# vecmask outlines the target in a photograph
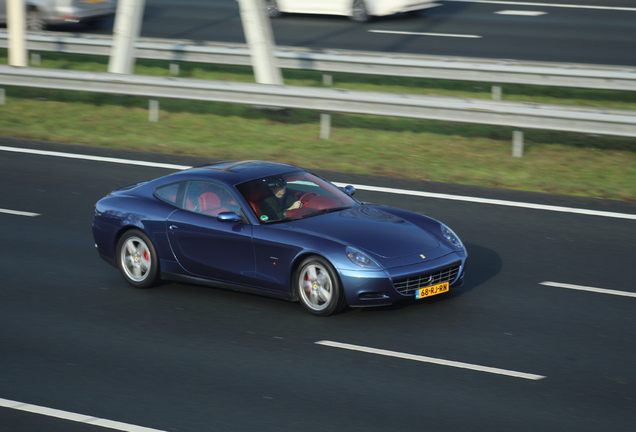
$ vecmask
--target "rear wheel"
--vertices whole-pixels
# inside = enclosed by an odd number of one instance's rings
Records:
[[[117,264],[125,280],[131,285],[137,288],[148,288],[154,285],[158,282],[159,266],[158,258],[154,247],[149,238],[142,232],[138,230],[129,230],[120,239],[117,245]]]
[[[359,22],[364,22],[369,21],[370,17],[367,10],[364,0],[354,0],[353,2],[352,9],[351,20]]]
[[[309,313],[319,316],[327,316],[338,312],[345,306],[345,298],[337,276],[335,271],[329,262],[322,258],[317,256],[313,256],[304,260],[299,267],[294,279],[299,300],[302,305]]]

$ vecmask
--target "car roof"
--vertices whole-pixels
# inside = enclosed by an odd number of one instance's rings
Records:
[[[295,171],[301,170],[301,168],[291,165],[268,161],[248,160],[243,161],[227,161],[203,165],[184,170],[169,176],[172,180],[199,179],[212,179],[222,181],[227,184],[236,185],[250,180],[257,179],[262,177],[278,175]]]

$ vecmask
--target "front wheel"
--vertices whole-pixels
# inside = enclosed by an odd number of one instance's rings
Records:
[[[299,267],[294,279],[299,301],[308,312],[314,315],[321,316],[327,316],[338,312],[345,306],[345,298],[337,276],[335,271],[329,262],[322,258],[317,256],[313,256],[304,260]]]
[[[365,22],[369,21],[370,17],[367,10],[364,0],[354,0],[352,7],[351,20],[358,22]]]
[[[278,5],[276,0],[265,0],[266,4],[266,10],[269,16],[269,17],[274,18],[279,17],[281,16],[281,12],[279,10]]]
[[[148,288],[154,285],[158,282],[159,268],[159,263],[156,251],[150,239],[142,232],[138,230],[130,230],[123,235],[118,242],[117,247],[117,265],[125,280],[131,285],[137,288]]]
[[[34,31],[38,32],[46,30],[47,25],[39,11],[34,8],[32,8],[26,11],[26,31]]]

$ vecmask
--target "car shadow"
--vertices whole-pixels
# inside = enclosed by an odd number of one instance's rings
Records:
[[[371,313],[383,313],[395,311],[420,305],[430,305],[451,300],[473,290],[478,288],[496,276],[502,270],[502,258],[493,250],[480,245],[465,243],[469,255],[466,266],[466,274],[463,285],[451,288],[450,292],[438,295],[421,300],[409,299],[385,306],[355,308],[347,307],[333,316],[345,315],[356,310],[360,313],[366,314]],[[268,304],[272,300],[286,304],[292,304],[288,301],[275,298],[242,291],[236,291],[218,286],[165,280],[159,283],[155,290],[171,293],[177,293],[184,298],[189,298],[183,293],[188,291],[191,296],[202,295],[206,298],[211,289],[216,292],[215,301],[227,301],[229,305],[243,304],[244,296],[249,296],[256,303]],[[298,312],[302,311],[300,305],[296,304]]]

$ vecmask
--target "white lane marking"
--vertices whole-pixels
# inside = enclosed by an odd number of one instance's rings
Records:
[[[5,209],[0,208],[0,213],[10,214],[15,215],[31,217],[41,216],[39,215],[41,214],[22,211],[13,210]]]
[[[380,30],[372,30],[367,31],[372,33],[393,34],[407,35],[426,36],[445,37],[464,38],[481,38],[483,37],[478,35],[456,34],[435,33],[419,32],[402,31]]]
[[[525,373],[465,363],[453,361],[404,353],[355,345],[323,340],[314,343],[320,345],[327,346],[349,350],[405,359],[434,364],[496,374],[532,380],[538,380],[546,378],[546,376]]]
[[[128,432],[167,432],[159,430],[120,422],[99,418],[84,415],[71,412],[54,409],[0,398],[0,406],[3,407],[57,418],[111,429]]]
[[[520,16],[539,16],[547,14],[546,12],[537,11],[533,11],[511,10],[503,10],[501,11],[495,12],[495,14],[505,15]]]
[[[541,285],[562,288],[599,293],[615,295],[619,296],[632,297],[636,297],[636,293],[632,292],[599,288],[583,286],[554,282],[546,281],[539,284]]]
[[[357,189],[377,192],[442,199],[523,208],[588,215],[616,218],[636,220],[636,214],[629,214],[565,207],[519,202],[465,196],[445,194],[399,189],[351,184]],[[76,154],[38,150],[18,148],[0,146],[0,151],[4,151],[70,158],[124,164],[180,170],[191,168],[191,166],[166,164],[150,162]],[[346,186],[351,183],[333,183],[340,187]]]
[[[585,9],[603,10],[626,11],[636,12],[636,8],[632,7],[599,6],[587,5],[565,4],[554,4],[550,3],[528,2],[507,1],[493,0],[444,0],[448,2],[448,1],[472,3],[495,4],[500,4],[520,6],[528,6],[551,7],[562,8]]]
[[[575,208],[511,201],[454,195],[418,191],[361,185],[352,184],[357,189],[371,191],[432,198],[461,201],[524,208],[541,210],[598,216],[615,218],[636,220],[636,214],[628,214]],[[348,183],[333,183],[340,187],[346,186]]]
[[[86,155],[41,150],[18,148],[0,146],[0,150],[21,153],[49,156],[60,157],[74,159],[86,160],[124,164],[171,169],[180,170],[190,168],[190,166],[178,165],[131,160],[115,158]]]

